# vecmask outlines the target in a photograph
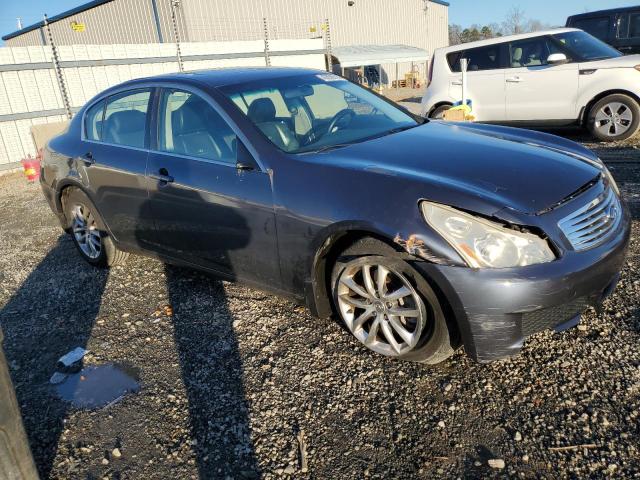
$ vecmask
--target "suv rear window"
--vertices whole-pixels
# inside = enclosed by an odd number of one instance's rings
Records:
[[[490,45],[490,46],[474,48],[469,50],[453,52],[447,55],[447,61],[452,72],[461,72],[461,67],[460,60],[464,58],[468,59],[468,71],[479,71],[497,69],[503,68],[500,56],[501,48],[501,44]]]
[[[595,17],[593,18],[588,18],[578,19],[573,22],[571,26],[582,30],[602,40],[607,40],[609,35],[610,25],[610,17]]]

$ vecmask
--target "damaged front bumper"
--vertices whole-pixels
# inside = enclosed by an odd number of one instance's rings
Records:
[[[448,301],[460,332],[466,351],[473,359],[483,363],[515,355],[519,352],[526,337],[539,331],[554,328],[561,330],[577,324],[576,318],[588,307],[597,304],[615,288],[623,263],[630,235],[630,222],[627,214],[616,234],[611,236],[608,242],[590,250],[581,252],[570,251],[554,262],[517,268],[495,269],[474,269],[457,266],[437,265],[419,261],[415,266],[435,282]]]

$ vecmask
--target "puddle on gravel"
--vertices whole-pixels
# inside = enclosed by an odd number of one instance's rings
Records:
[[[120,364],[105,364],[103,365],[93,365],[85,367],[77,373],[69,374],[63,382],[56,385],[56,390],[59,397],[69,402],[75,407],[85,409],[93,409],[103,407],[116,402],[128,394],[137,392],[140,388],[138,372],[135,368]]]

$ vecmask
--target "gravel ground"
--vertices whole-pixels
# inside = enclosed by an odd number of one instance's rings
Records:
[[[601,312],[588,311],[580,327],[561,334],[544,332],[531,337],[518,357],[488,365],[476,365],[461,352],[435,368],[391,361],[369,353],[332,321],[313,318],[304,308],[273,296],[137,256],[110,272],[93,269],[80,260],[70,239],[63,235],[36,185],[26,185],[22,176],[0,176],[0,323],[7,337],[4,344],[32,448],[42,478],[272,478],[281,477],[336,479],[387,478],[501,478],[505,476],[551,478],[640,478],[640,222],[635,221],[632,243],[618,289],[605,303]],[[58,357],[79,345],[91,350],[84,364],[121,363],[138,372],[141,390],[108,407],[90,411],[73,409],[57,398],[48,382]],[[640,220],[640,153],[631,143],[613,148],[591,144],[607,160]],[[301,472],[297,435],[306,439],[309,473]]]

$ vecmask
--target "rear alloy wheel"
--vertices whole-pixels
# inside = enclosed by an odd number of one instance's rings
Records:
[[[92,265],[102,267],[110,267],[124,262],[128,256],[127,252],[119,250],[107,232],[94,205],[83,191],[74,187],[69,187],[62,193],[62,201],[64,212],[68,227],[67,231],[70,233],[77,248],[83,258]]]
[[[93,215],[89,209],[83,205],[79,204],[74,206],[72,210],[73,216],[71,223],[72,233],[78,247],[85,256],[92,260],[98,259],[102,252],[102,239]]]
[[[337,300],[340,313],[347,327],[355,337],[371,350],[387,356],[397,357],[409,352],[416,347],[425,329],[427,317],[424,303],[417,292],[405,276],[381,264],[373,263],[348,265],[339,276],[337,288]]]
[[[640,121],[640,108],[635,100],[625,95],[619,94],[615,94],[606,97],[599,101],[591,108],[589,116],[589,128],[592,134],[598,139],[602,141],[619,141],[627,139],[637,132]]]

